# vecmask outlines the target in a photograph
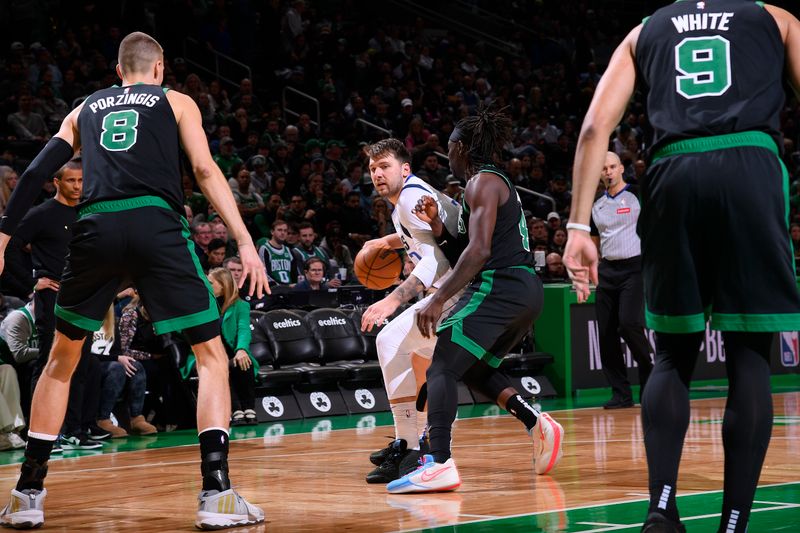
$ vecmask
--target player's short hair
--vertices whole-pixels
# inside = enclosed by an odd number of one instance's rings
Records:
[[[163,49],[159,43],[152,37],[142,32],[132,32],[123,39],[120,44],[118,54],[118,61],[122,71],[124,74],[137,73],[145,73],[157,61],[163,59]]]
[[[411,155],[403,142],[395,138],[387,138],[379,141],[366,147],[365,152],[370,159],[375,160],[388,155],[392,155],[402,163],[411,163]]]
[[[58,170],[54,176],[54,179],[62,179],[64,173],[68,170],[73,170],[82,169],[82,161],[80,157],[75,157],[69,161]]]

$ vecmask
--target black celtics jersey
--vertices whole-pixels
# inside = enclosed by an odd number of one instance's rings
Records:
[[[534,266],[534,261],[530,249],[528,230],[519,196],[514,186],[501,170],[492,166],[481,168],[478,172],[496,174],[508,185],[510,192],[508,199],[504,204],[498,207],[496,222],[491,241],[491,254],[481,271],[505,268],[516,266]],[[466,234],[469,226],[470,209],[464,197],[458,225],[458,234]]]
[[[168,102],[164,89],[155,85],[136,84],[124,87],[113,87],[97,91],[86,99],[78,118],[78,125],[82,141],[83,193],[86,204],[102,201],[152,195],[163,198],[177,211],[182,214],[183,194],[179,164],[179,143],[178,128],[172,108]]]
[[[783,144],[779,128],[779,114],[784,102],[782,75],[785,63],[783,43],[775,20],[761,3],[748,0],[677,1],[661,9],[645,21],[638,40],[636,51],[637,67],[648,89],[648,117],[655,131],[654,150],[666,143],[687,138],[712,136],[752,130],[762,131],[772,136],[781,148]]]

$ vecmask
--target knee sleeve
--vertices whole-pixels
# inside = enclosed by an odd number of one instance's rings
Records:
[[[403,338],[398,338],[397,332],[392,329],[390,325],[380,332],[376,339],[376,347],[379,361],[383,375],[387,395],[389,400],[408,397],[416,395],[417,389],[416,379],[413,370],[410,352],[400,350]]]

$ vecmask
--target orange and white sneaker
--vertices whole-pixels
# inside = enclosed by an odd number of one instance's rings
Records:
[[[438,492],[453,491],[461,485],[461,479],[452,457],[442,464],[435,462],[432,455],[426,454],[420,467],[400,478],[393,481],[387,485],[387,491],[392,494]]]
[[[533,458],[535,472],[540,475],[547,474],[554,468],[561,458],[563,454],[562,446],[564,435],[564,428],[547,413],[541,413],[536,424],[531,431],[533,442],[534,451]]]

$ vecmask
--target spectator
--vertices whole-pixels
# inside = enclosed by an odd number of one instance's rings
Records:
[[[20,390],[16,372],[13,366],[9,364],[0,364],[0,450],[25,448],[26,442],[20,437],[19,433],[26,425],[20,402]]]
[[[347,236],[347,238],[355,243],[359,246],[373,237],[368,232],[371,225],[370,219],[361,206],[361,197],[359,192],[353,191],[347,194],[345,204],[342,209],[340,219],[342,230]]]
[[[562,228],[559,228],[554,231],[552,235],[551,244],[549,250],[563,256],[564,248],[566,244],[567,238],[567,234],[566,230]]]
[[[325,291],[329,289],[330,285],[324,281],[326,265],[322,260],[317,257],[312,257],[307,260],[303,266],[303,271],[304,279],[296,284],[293,289],[295,291]],[[335,277],[332,281],[339,281]]]
[[[231,397],[231,425],[253,425],[257,423],[255,408],[255,378],[258,374],[259,364],[250,354],[249,347],[251,339],[250,320],[250,307],[240,299],[231,273],[226,268],[216,268],[209,271],[208,278],[220,308],[222,319],[221,337],[230,362],[229,381]],[[189,376],[195,364],[195,357],[191,354],[181,371],[184,378]]]
[[[7,120],[15,136],[21,140],[42,142],[51,138],[44,119],[41,115],[33,111],[33,99],[31,95],[24,94],[20,96],[18,101],[19,111],[13,114],[8,116]]]
[[[271,284],[290,285],[293,277],[292,268],[292,255],[288,246],[285,245],[288,228],[288,224],[283,220],[276,220],[272,225],[271,238],[263,245],[259,249],[259,256],[264,264]]]
[[[4,166],[0,166],[0,210],[4,211],[8,200],[16,187],[19,178],[17,172],[9,166],[2,165]]]
[[[566,270],[563,263],[561,255],[554,252],[548,254],[546,257],[546,269],[544,277],[546,281],[553,282],[567,282],[567,277]]]
[[[253,169],[250,174],[251,186],[256,192],[263,195],[270,190],[271,177],[267,170],[267,164],[266,157],[262,155],[255,155],[250,159],[250,163]]]
[[[147,422],[143,414],[147,380],[146,372],[141,362],[121,353],[121,344],[119,331],[115,326],[114,306],[108,309],[100,329],[85,341],[83,357],[87,357],[93,354],[100,361],[101,375],[101,388],[99,406],[97,414],[97,426],[110,434],[112,438],[125,437],[128,433],[121,427],[114,424],[111,419],[111,413],[118,401],[123,399],[123,394],[127,389],[126,407],[130,422],[130,429],[133,434],[144,435],[157,433],[156,427]]]
[[[232,177],[234,167],[243,165],[243,161],[234,153],[234,141],[230,136],[226,136],[220,139],[219,149],[219,153],[213,157],[214,160],[221,170],[224,176],[228,178]]]
[[[552,233],[552,232],[561,227],[561,218],[557,212],[550,212],[547,216],[548,231]]]
[[[311,220],[315,215],[314,211],[306,208],[306,200],[301,194],[296,194],[291,197],[288,209],[284,212],[284,218],[286,222],[300,223]]]
[[[251,234],[256,240],[259,233],[254,222],[255,216],[262,212],[264,208],[264,204],[262,196],[250,188],[250,172],[245,167],[241,167],[236,176],[238,188],[232,192],[240,214],[244,222]]]
[[[393,233],[394,229],[389,223],[391,215],[386,200],[379,196],[373,197],[370,213],[370,218],[371,222],[370,231],[371,235],[376,238],[385,236],[388,233]]]
[[[201,221],[195,223],[191,228],[191,235],[192,239],[195,244],[195,250],[201,262],[201,264],[207,261],[207,257],[208,245],[213,238],[211,227],[208,222]]]
[[[336,270],[331,263],[330,258],[327,253],[320,247],[314,244],[317,237],[316,233],[312,224],[308,222],[303,222],[298,226],[299,238],[298,244],[292,249],[293,263],[295,272],[299,276],[305,275],[304,272],[307,261],[311,258],[315,257],[321,260],[325,266],[324,276],[329,278],[333,288],[337,287],[342,284],[339,280],[334,278]]]
[[[195,190],[195,183],[189,175],[184,173],[182,177],[182,182],[184,193],[184,203],[190,207],[193,214],[203,214],[207,213],[209,204],[208,201],[203,194]]]
[[[529,233],[529,238],[531,241],[531,246],[532,248],[540,244],[547,246],[549,243],[549,235],[545,221],[535,218],[528,223]]]
[[[221,239],[214,238],[209,242],[208,249],[208,256],[207,263],[209,271],[212,269],[222,267],[226,254],[226,242]]]
[[[438,157],[432,150],[425,155],[422,167],[418,172],[417,170],[416,175],[425,181],[437,190],[441,190],[445,189],[447,182],[448,171],[440,165]]]
[[[3,362],[18,365],[23,365],[36,360],[39,356],[38,339],[34,322],[34,305],[32,301],[22,307],[9,313],[0,323],[0,352]]]

